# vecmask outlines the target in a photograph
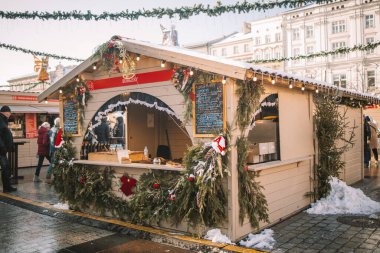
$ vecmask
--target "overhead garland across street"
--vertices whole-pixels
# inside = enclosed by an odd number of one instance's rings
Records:
[[[30,19],[53,20],[82,20],[86,21],[93,20],[97,21],[106,20],[111,20],[115,21],[123,19],[132,20],[136,20],[142,17],[149,18],[155,17],[158,18],[162,18],[166,16],[172,18],[177,15],[181,19],[187,19],[193,16],[204,14],[211,17],[219,16],[225,13],[248,13],[252,11],[263,11],[275,8],[293,8],[308,4],[317,3],[317,4],[330,2],[330,0],[277,0],[279,1],[265,2],[256,2],[250,3],[246,1],[228,5],[224,5],[218,0],[217,5],[213,6],[201,4],[196,4],[193,6],[187,6],[177,7],[173,9],[169,8],[154,8],[150,10],[142,9],[135,11],[126,10],[114,13],[106,12],[99,14],[94,14],[88,10],[85,14],[77,10],[65,12],[65,11],[44,12],[32,11],[19,12],[9,11],[0,11],[0,18],[5,19]]]
[[[63,56],[62,56],[54,54],[32,50],[19,47],[16,47],[18,46],[2,43],[0,43],[0,48],[4,48],[9,50],[23,52],[23,53],[35,55],[40,56],[50,57],[55,59],[66,60],[76,61],[81,62],[85,60],[81,59],[71,57]]]
[[[291,57],[284,57],[275,59],[259,60],[252,60],[246,62],[250,63],[261,63],[276,62],[280,62],[292,60],[311,59],[311,58],[324,57],[330,55],[341,54],[345,54],[356,51],[366,51],[377,48],[379,45],[380,47],[380,41],[378,41],[373,43],[354,45],[356,46],[350,47],[344,47],[338,48],[334,50],[328,51],[322,51],[313,53],[306,55],[299,55]]]

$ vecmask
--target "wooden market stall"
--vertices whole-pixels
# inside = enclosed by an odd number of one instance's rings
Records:
[[[40,104],[37,100],[37,95],[40,93],[32,92],[8,91],[0,91],[0,109],[2,105],[9,105],[13,113],[10,119],[9,127],[13,135],[14,140],[20,142],[25,142],[24,145],[20,145],[18,150],[20,159],[18,161],[18,167],[26,167],[37,166],[38,159],[36,158],[37,150],[37,134],[38,128],[42,123],[46,121],[53,124],[55,118],[59,116],[59,107],[58,100],[52,100]],[[45,165],[47,165],[48,161],[45,161]]]
[[[315,200],[309,194],[315,187],[315,166],[317,160],[314,113],[316,107],[313,93],[332,97],[337,101],[342,112],[346,111],[346,128],[354,126],[353,147],[344,153],[342,158],[346,163],[339,176],[350,185],[363,178],[362,143],[362,103],[379,103],[377,98],[332,86],[326,83],[311,80],[241,62],[233,61],[205,55],[175,47],[167,47],[114,36],[110,41],[101,46],[95,55],[91,57],[39,95],[38,99],[60,99],[64,133],[71,135],[76,151],[74,164],[84,173],[95,168],[112,168],[116,177],[113,182],[113,192],[125,201],[136,204],[143,197],[137,193],[145,190],[151,192],[160,188],[164,189],[165,180],[155,179],[152,189],[142,188],[147,177],[139,177],[153,171],[174,172],[166,179],[185,178],[169,189],[169,196],[162,202],[173,201],[188,209],[183,216],[179,218],[178,226],[172,226],[170,220],[159,224],[164,227],[169,227],[184,231],[195,230],[209,226],[218,227],[234,241],[257,229],[273,224],[290,215],[302,210]],[[200,192],[204,190],[203,185],[209,185],[215,195],[205,200],[195,192],[190,195],[184,195],[184,189],[196,189]],[[121,189],[119,179],[128,181],[127,186],[134,187],[137,179],[136,198]],[[225,196],[226,200],[220,210],[212,210],[216,207],[206,201],[219,198],[221,202]],[[264,189],[255,191],[255,196],[249,195],[246,185]],[[189,204],[182,202],[183,195],[195,200]],[[89,179],[88,175],[79,180],[82,185]],[[202,217],[192,216],[193,207]],[[77,200],[70,198],[70,204],[74,206]],[[210,181],[204,176],[211,170]],[[156,208],[148,201],[149,208]],[[184,154],[190,146],[192,151]]]

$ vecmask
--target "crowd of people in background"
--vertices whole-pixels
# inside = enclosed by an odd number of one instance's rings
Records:
[[[40,178],[40,173],[45,159],[49,161],[49,166],[46,175],[45,183],[51,183],[55,152],[57,148],[57,143],[61,143],[62,140],[56,140],[63,137],[58,133],[63,130],[60,127],[60,119],[56,118],[54,121],[54,125],[52,128],[49,122],[44,122],[39,126],[37,143],[38,147],[37,156],[38,160],[36,169],[34,174],[33,181],[37,183],[42,181]],[[3,192],[10,192],[15,191],[18,189],[11,186],[11,171],[6,153],[12,152],[14,147],[12,134],[8,126],[8,121],[11,114],[11,110],[9,106],[3,105],[0,110],[0,163],[3,187]],[[113,128],[111,125],[107,117],[102,118],[100,126],[99,124],[94,130],[91,123],[84,140],[94,143],[98,142],[103,143],[110,143],[111,139],[115,140],[115,144],[120,144],[125,149],[125,126],[123,116],[116,116],[116,121]]]

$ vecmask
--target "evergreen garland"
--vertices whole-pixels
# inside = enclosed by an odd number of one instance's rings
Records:
[[[236,123],[241,131],[241,136],[237,138],[236,143],[238,158],[238,162],[237,166],[238,170],[239,198],[239,220],[242,225],[246,214],[248,216],[251,226],[258,227],[260,220],[268,221],[268,211],[267,202],[265,196],[262,192],[263,187],[256,181],[257,173],[253,171],[249,171],[246,163],[248,143],[247,138],[244,136],[245,130],[248,126],[253,116],[254,111],[260,106],[260,99],[264,92],[263,84],[260,82],[249,79],[245,81],[237,80],[238,87],[237,88],[236,94],[239,98],[237,109],[237,118]]]
[[[240,129],[240,130],[244,130],[250,123],[253,117],[253,113],[257,110],[260,105],[260,99],[263,93],[264,93],[264,89],[262,84],[259,80],[255,82],[251,79],[245,81],[237,80],[238,87],[236,93],[239,98],[237,109],[237,123]]]
[[[196,15],[204,14],[210,17],[220,16],[225,13],[248,13],[252,11],[264,11],[276,8],[292,8],[302,6],[306,4],[317,3],[327,3],[332,0],[276,0],[278,1],[248,3],[247,1],[237,3],[229,5],[222,5],[220,1],[218,1],[216,6],[213,7],[209,5],[196,4],[192,7],[186,6],[177,7],[173,9],[167,8],[154,8],[150,10],[145,10],[145,9],[134,11],[127,10],[115,13],[105,12],[98,14],[94,14],[88,10],[86,14],[76,10],[67,12],[63,11],[46,12],[30,11],[21,12],[7,11],[0,11],[0,18],[5,19],[26,19],[57,20],[93,20],[97,21],[104,20],[111,20],[115,21],[123,19],[132,20],[136,20],[142,17],[149,18],[155,17],[157,18],[161,18],[165,16],[172,18],[177,15],[180,19],[187,19]]]
[[[193,104],[192,104],[195,99],[195,95],[193,91],[193,84],[202,83],[209,83],[213,80],[215,75],[210,73],[206,73],[199,70],[192,69],[189,67],[179,66],[181,67],[174,67],[173,72],[172,81],[177,90],[184,96],[186,108],[185,107],[185,112],[183,125],[185,125],[192,119],[193,115]]]
[[[27,49],[8,44],[2,43],[0,43],[0,48],[4,48],[9,50],[22,52],[28,54],[43,56],[47,56],[55,59],[64,60],[68,60],[81,62],[85,60],[82,59],[74,58],[73,57],[61,56],[54,54],[43,52]],[[0,12],[1,14],[1,10]]]
[[[238,171],[239,193],[239,216],[240,224],[243,224],[244,219],[247,213],[251,225],[258,228],[260,220],[264,221],[269,222],[268,217],[268,207],[267,202],[265,196],[262,192],[263,188],[256,180],[257,172],[253,171],[249,171],[246,161],[248,145],[247,138],[243,137],[239,137],[236,142],[237,149],[238,153]]]
[[[274,59],[270,59],[262,60],[264,59],[256,60],[251,60],[246,62],[251,63],[263,63],[280,62],[293,60],[310,59],[320,57],[326,57],[330,55],[345,54],[356,51],[366,51],[377,48],[379,45],[380,47],[380,41],[376,41],[378,42],[370,42],[364,45],[362,44],[356,45],[352,47],[341,47],[334,50],[317,52],[306,55],[300,55],[289,57],[285,57]]]
[[[226,194],[223,188],[223,177],[228,175],[226,160],[227,155],[223,157],[214,150],[210,145],[199,144],[189,148],[185,155],[183,163],[186,169],[184,176],[179,179],[172,192],[176,195],[176,200],[173,209],[173,218],[176,224],[180,223],[184,220],[189,222],[193,226],[201,224],[210,227],[221,225],[227,216],[226,205],[227,207],[227,199]],[[225,136],[227,143],[229,143],[229,137]]]
[[[170,190],[178,179],[180,173],[169,171],[151,171],[143,174],[139,177],[139,181],[134,189],[134,193],[129,201],[129,205],[131,208],[131,212],[130,217],[133,222],[152,225],[153,224],[159,224],[161,221],[166,220],[172,217],[172,211],[173,207],[172,202],[176,199],[170,194]]]
[[[117,215],[122,218],[127,216],[129,211],[128,204],[125,200],[115,196],[112,190],[112,180],[114,177],[111,169],[109,168],[101,169],[94,166],[89,167],[80,165],[74,165],[73,162],[76,151],[71,141],[65,138],[65,142],[62,147],[56,150],[53,171],[54,176],[53,183],[55,189],[58,193],[61,201],[68,202],[71,208],[81,211],[92,208],[103,216],[109,210],[113,215]]]
[[[88,102],[92,97],[92,95],[86,82],[85,82],[81,80],[79,82],[75,81],[73,81],[62,88],[62,94],[64,97],[64,99],[69,98],[73,98],[76,100],[77,104],[80,114],[80,123],[83,129],[84,120],[85,116],[85,110]],[[80,89],[84,89],[84,93],[83,95]],[[83,101],[83,96],[84,94],[84,104]]]
[[[355,144],[353,140],[355,136],[354,129],[356,128],[355,123],[346,138],[346,130],[349,126],[349,122],[347,120],[346,114],[347,108],[342,114],[339,110],[339,105],[335,100],[328,96],[314,95],[315,113],[314,113],[316,129],[316,135],[318,142],[318,163],[315,167],[315,188],[313,194],[316,199],[317,199],[327,196],[331,189],[329,182],[330,177],[338,177],[340,172],[344,167],[345,163],[342,159],[342,154]],[[343,145],[337,143],[339,142],[343,143]]]

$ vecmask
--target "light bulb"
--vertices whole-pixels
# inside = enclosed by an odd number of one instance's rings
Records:
[[[255,75],[253,78],[254,83],[255,82],[257,81],[257,77]]]
[[[121,58],[119,61],[119,64],[122,64],[123,62],[123,60]]]
[[[136,57],[136,61],[140,61],[140,55],[137,55]]]
[[[60,89],[59,92],[61,94],[64,92]]]
[[[80,80],[79,76],[78,78],[77,76],[76,81],[79,82]]]
[[[194,74],[193,70],[190,70],[190,74],[189,72],[190,76],[191,76],[195,75]]]
[[[166,64],[166,62],[167,61],[163,60],[161,62],[161,67],[164,68]]]
[[[93,69],[96,70],[97,68],[97,66],[95,65],[93,65]]]
[[[289,81],[289,88],[292,89],[293,88],[293,84],[292,81]]]
[[[318,87],[315,91],[317,93],[319,93]]]
[[[274,77],[271,77],[271,82],[273,86],[276,82]]]
[[[224,76],[222,80],[222,84],[226,84],[226,77]]]
[[[305,91],[305,86],[302,86],[301,89],[303,91]]]
[[[45,104],[48,104],[48,100],[45,100]]]

